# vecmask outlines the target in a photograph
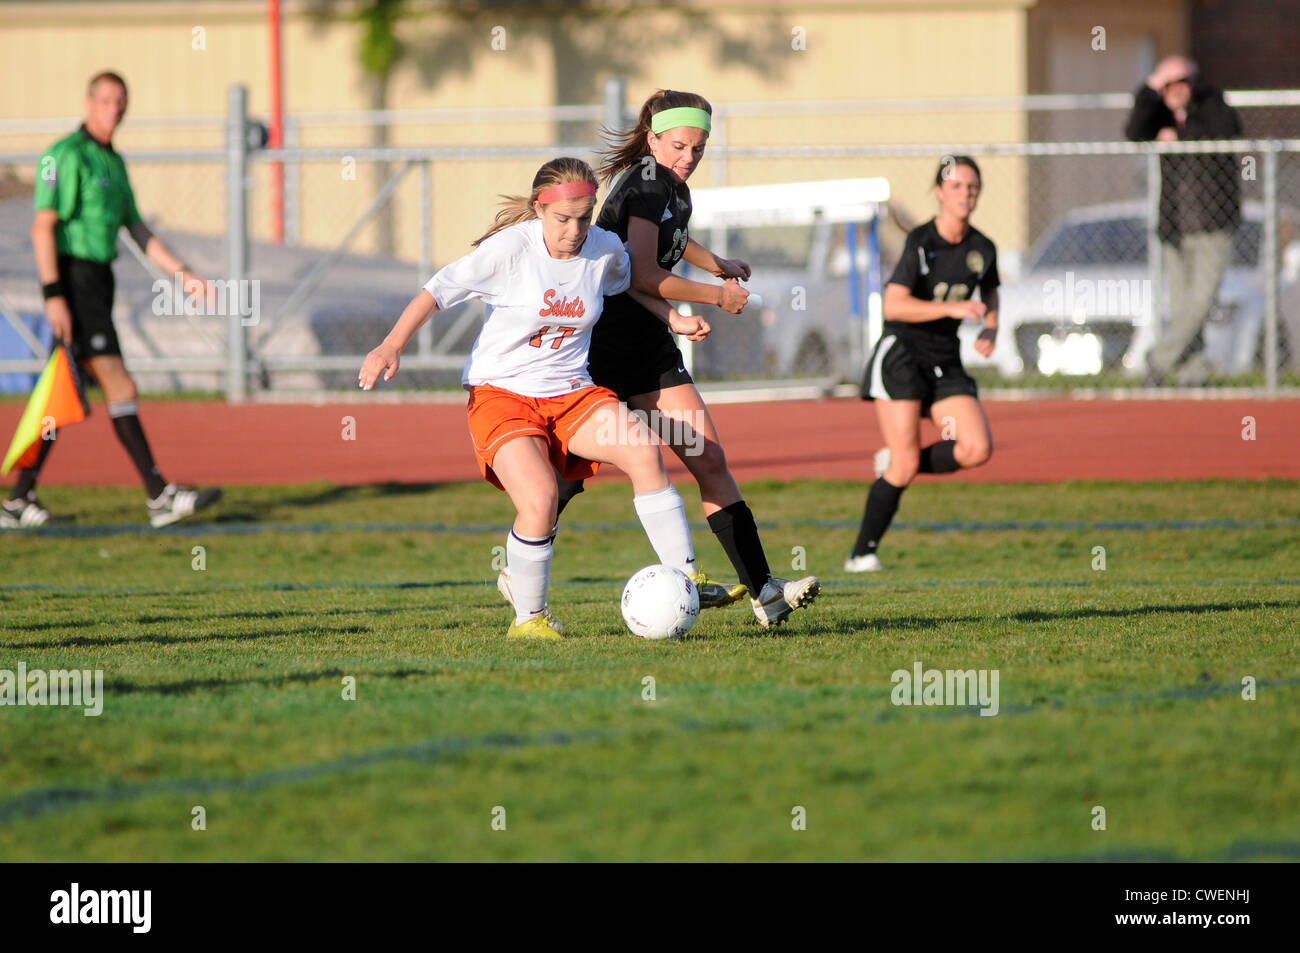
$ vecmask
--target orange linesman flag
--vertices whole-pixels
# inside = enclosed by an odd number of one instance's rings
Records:
[[[84,420],[89,411],[75,366],[69,359],[65,347],[58,345],[52,351],[49,361],[40,377],[18,425],[12,442],[0,468],[0,476],[7,475],[14,466],[27,467],[36,463],[40,442],[45,435],[60,427]]]

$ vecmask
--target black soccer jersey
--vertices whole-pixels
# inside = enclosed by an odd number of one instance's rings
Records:
[[[1000,285],[994,243],[973,227],[969,227],[963,241],[954,244],[942,239],[932,219],[908,233],[902,255],[888,282],[907,286],[912,296],[924,301],[962,301],[970,299],[978,286],[983,301]],[[934,364],[949,360],[960,354],[957,331],[962,319],[942,318],[919,323],[885,320],[883,327],[883,335],[895,335],[921,358]]]
[[[686,248],[691,207],[689,188],[664,166],[660,165],[648,153],[614,179],[596,222],[601,227],[617,234],[627,244],[629,219],[635,217],[658,223],[658,263],[666,270],[671,270],[680,260]],[[667,337],[670,333],[662,320],[649,312],[625,292],[605,299],[603,315],[593,331],[592,350],[614,346],[627,349]]]

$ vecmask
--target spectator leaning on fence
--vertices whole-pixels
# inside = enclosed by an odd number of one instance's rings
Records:
[[[117,437],[139,471],[148,496],[148,512],[153,526],[167,525],[194,513],[221,496],[218,489],[199,490],[166,482],[160,474],[137,415],[136,386],[124,364],[112,316],[115,283],[111,264],[117,255],[117,234],[124,225],[147,256],[169,274],[180,273],[187,290],[204,283],[181,263],[141,220],[122,158],[110,142],[127,109],[127,92],[124,80],[117,73],[103,72],[90,79],[86,100],[86,120],[78,130],[53,145],[41,158],[36,178],[32,240],[48,318],[54,337],[68,346],[70,355],[102,388]],[[51,516],[35,497],[35,482],[55,440],[44,440],[35,466],[22,469],[8,499],[0,509],[0,527],[42,526]]]
[[[1170,317],[1167,327],[1147,357],[1147,384],[1156,386],[1169,374],[1180,384],[1197,386],[1207,381],[1209,369],[1203,351],[1202,329],[1215,303],[1218,287],[1231,259],[1233,235],[1241,220],[1239,168],[1234,154],[1185,154],[1161,156],[1161,192],[1158,228],[1164,274],[1168,284]],[[1221,90],[1200,84],[1195,63],[1182,56],[1170,56],[1161,61],[1144,85],[1137,90],[1125,134],[1132,141],[1170,141],[1231,139],[1241,136],[1242,126],[1238,113],[1226,103]]]

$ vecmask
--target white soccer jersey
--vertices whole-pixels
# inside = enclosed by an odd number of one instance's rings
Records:
[[[616,234],[592,225],[577,258],[553,259],[544,244],[541,220],[534,219],[506,228],[485,240],[468,255],[442,268],[425,286],[441,310],[477,297],[487,304],[483,328],[475,342],[461,378],[464,387],[488,383],[529,397],[553,397],[592,384],[587,369],[591,331],[602,312],[604,296],[623,293],[630,285],[630,263],[625,246]]]

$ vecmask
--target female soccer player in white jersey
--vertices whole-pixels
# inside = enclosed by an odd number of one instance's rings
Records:
[[[711,106],[703,97],[686,91],[659,90],[642,105],[635,127],[618,135],[600,170],[610,187],[596,224],[617,234],[628,246],[632,272],[630,289],[606,299],[605,315],[593,334],[590,367],[593,381],[614,391],[631,408],[649,413],[662,438],[679,457],[698,484],[706,519],[738,574],[741,585],[729,589],[699,574],[702,608],[737,602],[748,589],[755,614],[764,627],[783,622],[794,609],[810,605],[821,588],[813,575],[791,582],[771,574],[753,516],[728,466],[716,429],[678,348],[659,314],[664,298],[715,305],[740,314],[749,295],[737,280],[751,277],[746,262],[719,258],[689,237],[688,224],[692,208],[686,181],[702,161],[711,125]],[[671,274],[680,259],[723,280],[722,284],[692,281]],[[564,481],[561,486],[561,510],[582,485]],[[653,295],[654,308],[648,307],[643,296]]]
[[[360,387],[369,390],[381,376],[389,381],[398,370],[400,352],[432,313],[476,297],[488,305],[485,322],[463,371],[462,383],[469,391],[468,422],[483,477],[509,495],[518,513],[505,545],[515,618],[507,636],[559,639],[564,629],[549,611],[547,597],[558,500],[556,474],[576,480],[594,475],[599,463],[612,463],[632,478],[635,508],[660,562],[693,574],[694,554],[681,498],[669,482],[659,451],[642,423],[610,390],[593,385],[586,370],[591,332],[601,314],[605,295],[620,293],[628,288],[630,268],[626,250],[615,234],[591,225],[597,185],[593,169],[577,158],[558,158],[545,163],[534,178],[530,196],[508,199],[492,228],[474,244],[476,250],[441,269],[409,304],[386,339],[367,356],[359,374]],[[702,323],[646,298],[663,320],[685,333],[699,333]]]
[[[940,210],[936,217],[909,232],[899,261],[885,288],[883,333],[868,364],[862,390],[862,399],[873,400],[886,445],[876,455],[876,481],[870,488],[858,537],[844,568],[851,573],[881,570],[877,548],[896,512],[902,494],[918,472],[942,474],[985,464],[993,451],[989,424],[978,399],[976,385],[961,363],[957,330],[963,319],[981,320],[984,326],[973,347],[985,358],[992,354],[996,338],[999,277],[994,243],[970,224],[982,183],[976,161],[964,155],[943,158],[934,183]],[[921,448],[921,418],[929,415],[942,432],[951,421],[955,439],[943,439]]]

